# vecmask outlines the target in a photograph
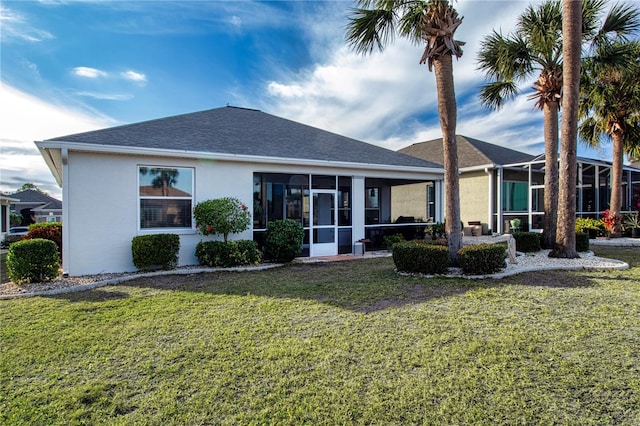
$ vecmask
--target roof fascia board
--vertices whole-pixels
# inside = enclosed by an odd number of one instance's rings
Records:
[[[479,171],[483,171],[486,169],[491,169],[499,167],[494,163],[488,163],[490,164],[472,166],[461,168],[460,167],[459,172],[468,172]]]
[[[96,144],[88,144],[59,141],[40,141],[35,143],[41,151],[45,150],[66,148],[70,150],[90,152],[129,155],[163,156],[185,158],[192,158],[241,162],[266,163],[318,166],[331,166],[341,168],[347,168],[363,170],[378,170],[423,173],[444,174],[444,169],[413,166],[383,165],[385,164],[343,162],[326,160],[292,159],[288,158],[229,154],[213,153],[183,150],[175,150],[151,148],[115,146],[108,146]],[[53,159],[48,159],[50,155],[43,155],[47,163],[53,171],[55,165]],[[398,170],[399,166],[403,169]]]

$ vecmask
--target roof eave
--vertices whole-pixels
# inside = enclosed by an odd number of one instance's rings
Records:
[[[137,147],[118,146],[59,141],[38,141],[37,145],[59,184],[61,184],[61,170],[57,168],[54,160],[50,154],[49,150],[66,148],[70,150],[110,154],[127,155],[165,156],[176,158],[192,158],[243,162],[289,164],[315,166],[329,166],[362,170],[373,170],[398,171],[398,167],[402,167],[402,172],[414,172],[440,174],[444,174],[444,169],[439,167],[405,166],[370,163],[363,163],[291,158],[244,155],[195,151]]]

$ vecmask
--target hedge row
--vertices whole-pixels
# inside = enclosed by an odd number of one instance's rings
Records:
[[[408,241],[394,244],[392,254],[394,263],[398,271],[412,273],[435,274],[445,274],[448,270],[450,263],[449,251],[447,246],[430,244],[426,241]],[[463,273],[470,275],[490,274],[498,271],[505,267],[506,249],[505,244],[480,244],[461,248],[458,253],[458,261]]]

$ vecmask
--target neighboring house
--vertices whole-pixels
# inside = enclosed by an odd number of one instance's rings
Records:
[[[544,212],[544,155],[536,156],[463,136],[457,135],[460,178],[460,192],[461,218],[466,227],[469,223],[480,222],[483,228],[483,233],[498,232],[510,232],[510,220],[517,218],[521,220],[520,230],[541,231]],[[600,213],[608,208],[611,190],[610,186],[611,162],[582,158],[578,158],[577,191],[577,216],[598,218]],[[637,204],[640,200],[640,169],[625,165],[623,175],[623,211],[630,211],[638,209]],[[399,150],[400,152],[443,165],[442,138],[430,141],[417,143]]]
[[[180,234],[179,265],[197,264],[195,245],[205,238],[196,232],[192,214],[194,204],[205,200],[229,196],[236,197],[248,205],[253,215],[252,228],[232,238],[255,239],[261,246],[269,220],[289,218],[300,221],[306,231],[302,255],[319,256],[354,252],[354,242],[370,237],[399,216],[407,216],[400,210],[391,211],[392,188],[409,184],[422,183],[442,188],[443,168],[439,165],[252,109],[225,107],[35,142],[64,193],[63,273],[78,275],[135,270],[131,254],[131,241],[134,236],[163,232]],[[435,198],[436,212],[441,212],[440,198]]]
[[[19,200],[8,195],[0,192],[0,241],[8,231],[11,225],[10,220],[10,205],[15,202],[19,201]]]
[[[23,217],[21,225],[28,225],[37,222],[62,222],[62,202],[57,199],[37,190],[30,189],[8,195],[17,201],[11,202],[11,211],[16,214]]]

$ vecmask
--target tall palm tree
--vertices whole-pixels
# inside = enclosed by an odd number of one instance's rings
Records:
[[[612,141],[613,147],[612,162],[611,193],[609,207],[610,214],[619,216],[622,203],[622,178],[624,153],[636,158],[640,153],[640,42],[636,41],[615,41],[609,44],[605,43],[598,48],[594,55],[584,60],[584,70],[581,81],[580,115],[581,121],[579,130],[581,138],[591,146],[598,146],[604,141]],[[620,224],[614,228],[613,235],[620,235]]]
[[[463,42],[454,39],[454,33],[463,20],[448,0],[358,0],[359,8],[356,9],[347,26],[347,41],[361,54],[371,54],[375,48],[383,50],[386,44],[392,41],[396,33],[416,43],[425,43],[425,48],[419,64],[426,63],[430,71],[435,70],[440,125],[443,133],[445,201],[445,212],[450,258],[453,263],[457,263],[457,253],[462,244],[461,230],[456,131],[457,109],[454,86],[452,56],[461,57]]]
[[[558,114],[560,106],[562,90],[562,7],[559,0],[550,0],[535,7],[530,5],[519,18],[515,32],[507,37],[495,31],[483,40],[478,59],[479,67],[492,80],[481,89],[480,99],[485,105],[500,108],[506,100],[513,97],[519,92],[521,84],[537,73],[538,77],[533,87],[534,91],[529,99],[536,99],[536,106],[543,111],[545,148],[545,175],[544,208],[545,212],[543,240],[543,245],[547,248],[554,248],[556,237],[558,182]],[[614,35],[628,34],[634,27],[629,24],[630,16],[626,7],[614,7],[600,26],[599,19],[606,4],[606,0],[584,0],[582,4],[582,43],[600,44]]]
[[[577,145],[581,50],[582,38],[582,0],[563,0],[562,11],[563,27],[562,31],[563,43],[563,81],[561,143],[559,169],[559,195],[556,240],[554,248],[550,253],[549,257],[574,258],[579,257],[576,248],[575,226],[576,216]]]
[[[544,198],[543,247],[550,248],[554,245],[556,228],[558,185],[557,181],[558,121],[562,84],[562,15],[560,2],[555,0],[543,3],[536,7],[530,5],[519,18],[515,32],[507,37],[496,31],[483,39],[478,57],[479,69],[485,72],[491,81],[482,87],[480,94],[481,102],[489,107],[501,108],[507,99],[514,97],[519,91],[519,85],[537,73],[537,80],[534,84],[534,92],[529,99],[536,99],[535,106],[543,111],[544,123],[545,157],[545,183]]]

